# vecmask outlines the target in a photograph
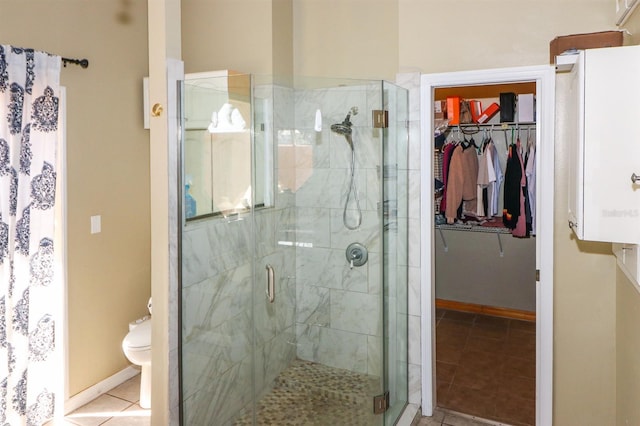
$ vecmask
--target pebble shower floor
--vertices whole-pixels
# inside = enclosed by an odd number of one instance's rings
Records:
[[[372,396],[379,393],[380,378],[374,377],[297,359],[276,378],[273,389],[257,403],[256,425],[288,425],[292,426],[313,425],[358,425],[367,426],[376,424],[373,408]],[[237,420],[235,425],[252,425],[252,416],[249,412]]]

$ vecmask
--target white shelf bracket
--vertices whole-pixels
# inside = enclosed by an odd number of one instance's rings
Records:
[[[500,234],[498,233],[496,233],[498,241],[499,247],[499,255],[500,257],[504,257],[504,252],[502,243]]]
[[[444,252],[448,252],[448,246],[445,239],[443,232],[441,228],[438,228],[439,233],[442,240],[443,245],[444,249]]]

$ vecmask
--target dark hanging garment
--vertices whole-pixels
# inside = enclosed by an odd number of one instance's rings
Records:
[[[525,171],[525,185],[523,188],[523,196],[525,200],[525,205],[526,227],[526,236],[529,237],[533,229],[532,225],[533,221],[531,203],[530,205],[529,188],[529,182]],[[529,151],[527,151],[525,155],[524,163],[523,167],[526,171],[529,159]]]
[[[515,150],[519,165],[520,165],[521,178],[520,183],[521,190],[520,195],[520,205],[519,210],[520,214],[517,221],[516,227],[512,230],[512,234],[514,237],[525,238],[529,237],[531,213],[527,211],[528,207],[527,200],[528,193],[526,183],[526,177],[524,169],[524,162],[520,152],[521,144],[519,139],[518,139]],[[526,223],[528,219],[530,223]]]
[[[522,195],[522,167],[517,153],[515,144],[511,144],[509,147],[504,182],[503,224],[506,228],[515,229],[520,215],[520,198]]]
[[[455,144],[449,144],[444,146],[443,153],[443,167],[442,165],[443,174],[442,179],[444,187],[443,188],[443,195],[440,204],[440,211],[445,213],[446,207],[446,203],[447,201],[446,196],[448,181],[448,173],[452,155],[454,150],[456,146]]]

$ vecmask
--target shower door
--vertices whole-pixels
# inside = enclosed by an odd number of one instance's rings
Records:
[[[272,77],[222,73],[188,74],[182,86],[181,133],[182,222],[180,243],[181,351],[181,420],[184,425],[282,424],[293,421],[306,425],[362,424],[377,426],[395,423],[406,404],[407,396],[407,210],[407,91],[385,82],[360,80],[297,79],[294,87],[275,84]],[[353,243],[368,255],[360,264],[349,250]],[[383,124],[376,119],[381,116],[389,117]]]
[[[255,226],[254,212],[256,205],[265,203],[265,197],[258,198],[260,191],[255,190],[252,157],[253,148],[252,131],[254,109],[251,100],[251,76],[222,72],[186,75],[180,91],[181,161],[179,202],[181,206],[180,265],[180,330],[181,424],[189,425],[231,424],[242,417],[252,421],[254,402],[254,305]]]
[[[383,244],[384,260],[383,264],[384,296],[384,317],[385,388],[389,391],[388,407],[385,413],[385,424],[394,424],[406,406],[408,399],[408,293],[408,198],[408,91],[388,82],[383,82],[383,103],[387,114],[384,130],[382,187],[384,204],[383,217]]]

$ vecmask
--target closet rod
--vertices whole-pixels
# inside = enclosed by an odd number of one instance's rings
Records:
[[[489,125],[483,124],[475,124],[455,125],[451,126],[451,129],[455,129],[463,134],[467,135],[471,135],[479,133],[484,130],[485,132],[488,128],[492,133],[494,129],[497,131],[501,130],[505,132],[508,130],[517,131],[519,132],[524,130],[529,131],[536,128],[536,123],[528,123],[524,124],[516,123],[501,123],[499,124],[493,124]]]
[[[80,59],[68,58],[62,57],[61,59],[64,67],[66,67],[68,63],[72,64],[77,65],[84,69],[88,68],[90,62],[86,59]]]

